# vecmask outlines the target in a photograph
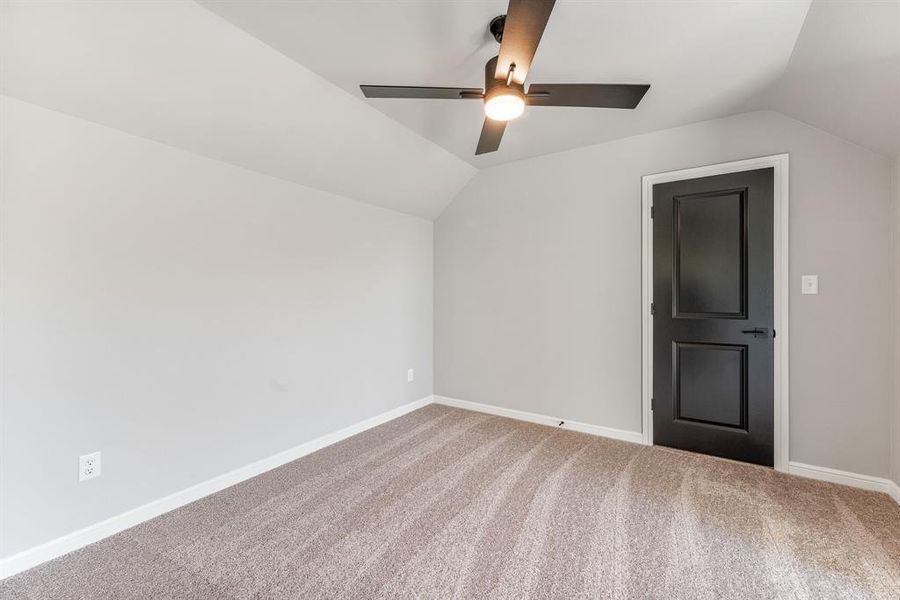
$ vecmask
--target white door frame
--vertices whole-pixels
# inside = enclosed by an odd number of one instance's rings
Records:
[[[653,275],[653,259],[651,209],[653,185],[661,183],[773,167],[774,172],[774,328],[777,333],[774,341],[774,469],[787,472],[789,459],[789,270],[788,256],[789,250],[789,154],[775,155],[642,176],[642,380],[642,429],[644,444],[653,444],[653,426],[650,398],[653,387],[653,345],[653,321],[650,316]]]

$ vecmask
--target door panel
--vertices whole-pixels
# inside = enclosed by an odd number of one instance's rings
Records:
[[[746,311],[745,285],[746,281],[745,263],[746,245],[744,223],[746,206],[745,189],[674,197],[675,277],[674,313],[676,318],[713,317],[742,318]]]
[[[771,466],[773,462],[773,401],[774,397],[773,308],[774,267],[773,262],[773,168],[654,185],[653,193],[654,343],[653,403],[654,443]]]
[[[675,419],[735,428],[746,430],[746,379],[747,375],[746,346],[721,344],[705,344],[673,342],[674,351],[675,397]]]

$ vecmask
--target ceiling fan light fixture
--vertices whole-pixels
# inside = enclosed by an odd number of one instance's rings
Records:
[[[485,88],[400,86],[360,85],[363,95],[368,98],[402,98],[458,100],[483,99],[485,116],[475,153],[477,155],[498,151],[508,121],[521,117],[526,106],[635,109],[650,86],[645,84],[564,83],[554,84],[529,83],[527,96],[524,88],[532,63],[556,0],[509,0],[506,14],[497,16],[490,22],[489,31],[500,45],[499,53],[488,60],[484,68]]]
[[[512,87],[502,87],[498,86],[491,90],[485,99],[484,109],[486,116],[490,119],[498,121],[509,121],[519,117],[523,114],[525,106],[525,95],[519,90]]]

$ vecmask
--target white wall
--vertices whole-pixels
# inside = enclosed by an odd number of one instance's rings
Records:
[[[218,162],[8,98],[2,98],[0,278],[2,320],[0,498],[3,557],[432,393],[432,223],[360,203]],[[77,484],[77,455],[98,450],[103,452],[103,476]],[[415,368],[416,382],[407,384],[405,370]]]
[[[758,112],[672,129],[496,167],[478,173],[435,223],[435,393],[625,430],[641,431],[641,175],[785,152],[790,153],[791,460],[882,477],[889,474],[893,378],[891,321],[896,298],[891,249],[891,162],[884,157],[776,113]],[[799,276],[811,272],[820,276],[820,296],[800,296]]]

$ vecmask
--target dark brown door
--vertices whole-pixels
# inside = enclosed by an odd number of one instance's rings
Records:
[[[773,324],[773,168],[654,185],[653,195],[653,437],[656,444],[770,466],[773,462],[774,335]]]

